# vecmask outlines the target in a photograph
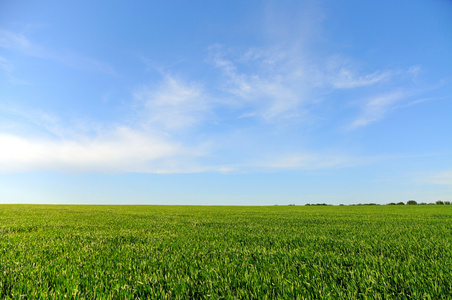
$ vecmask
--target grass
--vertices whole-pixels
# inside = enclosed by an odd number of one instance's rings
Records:
[[[38,205],[0,205],[0,299],[60,299],[65,298],[88,299],[185,299],[189,298],[230,299],[272,299],[277,298],[312,299],[452,299],[452,206],[380,206],[302,207],[296,206],[244,207],[150,206],[60,206]]]

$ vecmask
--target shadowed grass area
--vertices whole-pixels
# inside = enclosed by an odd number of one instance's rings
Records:
[[[255,298],[345,299],[357,298],[386,299],[390,298],[449,299],[452,295],[452,206],[312,206],[308,207],[288,206],[259,207],[143,206],[0,205],[0,298],[34,298],[120,299]]]

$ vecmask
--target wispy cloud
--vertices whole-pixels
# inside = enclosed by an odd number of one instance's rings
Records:
[[[210,98],[206,94],[201,84],[190,82],[186,82],[169,75],[166,75],[163,81],[156,85],[149,85],[141,87],[134,92],[134,98],[139,101],[142,106],[141,111],[141,115],[145,118],[144,122],[153,125],[162,125],[165,129],[174,130],[190,127],[204,121],[206,116],[211,113],[211,109],[214,104]]]
[[[19,78],[14,74],[14,70],[15,68],[13,62],[1,56],[0,57],[0,72],[3,71],[9,83],[21,85],[25,85],[29,84],[28,82]]]
[[[36,47],[32,45],[28,39],[24,36],[23,35],[0,29],[0,47],[19,51],[24,53],[37,52],[38,52]]]
[[[233,59],[228,59],[221,46],[215,45],[210,48],[210,62],[223,73],[226,79],[223,89],[235,97],[237,105],[249,110],[249,116],[261,117],[267,120],[273,120],[276,118],[285,118],[299,116],[298,108],[303,99],[303,93],[302,89],[295,90],[293,86],[294,82],[291,77],[294,75],[293,71],[279,69],[275,66],[277,61],[280,61],[283,55],[279,52],[279,57],[270,53],[270,51],[251,49]],[[239,70],[242,66],[243,71]]]
[[[359,117],[355,120],[349,125],[349,129],[356,129],[360,127],[366,126],[381,119],[388,113],[395,108],[398,103],[409,95],[408,93],[399,91],[394,92],[370,98],[365,104]]]
[[[345,68],[341,68],[335,75],[331,77],[331,84],[334,88],[341,89],[348,89],[361,87],[373,85],[387,79],[391,76],[391,72],[382,72],[378,71],[371,74],[359,75],[354,74],[353,72]]]
[[[64,52],[58,51],[41,46],[36,43],[32,42],[29,38],[22,34],[0,29],[0,48],[4,48],[19,54],[32,57],[54,61],[70,67],[83,70],[108,74],[113,75],[116,73],[111,65],[86,56],[81,55],[74,52]]]
[[[209,61],[224,75],[223,88],[226,92],[231,94],[239,105],[251,111],[246,115],[260,117],[269,121],[277,119],[300,118],[309,114],[308,105],[318,103],[325,93],[331,93],[338,90],[346,90],[361,89],[388,82],[401,72],[394,70],[375,70],[369,73],[360,71],[351,58],[344,58],[334,54],[323,59],[309,59],[309,55],[315,57],[315,54],[306,54],[306,49],[300,49],[296,44],[292,48],[284,49],[277,45],[267,48],[253,48],[234,54],[235,50],[227,49],[220,45],[214,45],[209,48]],[[382,112],[382,99],[379,99],[380,104],[374,103],[369,105],[368,120],[372,119],[370,111],[378,106]],[[378,113],[373,113],[374,118]]]
[[[314,66],[313,70],[315,81],[318,86],[335,89],[352,89],[371,86],[388,80],[398,73],[393,70],[379,70],[368,73],[359,70],[358,63],[349,58],[338,55],[332,55],[325,60],[324,66],[322,65]]]
[[[6,72],[8,73],[11,72],[12,67],[10,63],[4,58],[0,56],[0,68]]]

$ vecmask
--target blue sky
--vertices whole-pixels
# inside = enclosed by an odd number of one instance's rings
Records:
[[[411,199],[421,202],[452,201],[452,1],[441,0],[385,1],[137,1],[11,1],[0,2],[0,203],[144,204],[192,204],[257,205],[321,203],[335,204],[404,202]]]

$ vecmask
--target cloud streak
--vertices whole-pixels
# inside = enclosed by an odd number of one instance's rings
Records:
[[[372,123],[376,122],[380,120],[388,113],[392,110],[396,108],[396,104],[405,99],[409,95],[406,93],[398,91],[390,93],[371,98],[365,104],[360,116],[356,119],[349,125],[349,129],[351,130],[366,126]]]
[[[333,54],[325,60],[325,65],[320,64],[316,66],[311,66],[311,72],[315,75],[314,78],[316,85],[327,88],[336,89],[353,89],[372,86],[390,80],[397,72],[390,70],[381,70],[373,71],[372,73],[360,72],[356,62],[348,58]]]
[[[375,72],[371,74],[357,75],[345,68],[341,68],[331,79],[331,84],[334,88],[339,89],[349,89],[368,86],[376,84],[390,78],[392,72]]]
[[[112,66],[106,63],[84,56],[74,53],[70,53],[68,52],[64,53],[45,48],[31,41],[24,35],[0,29],[0,47],[22,55],[42,59],[53,61],[74,68],[92,72],[98,72],[111,75],[115,75],[116,73]]]

